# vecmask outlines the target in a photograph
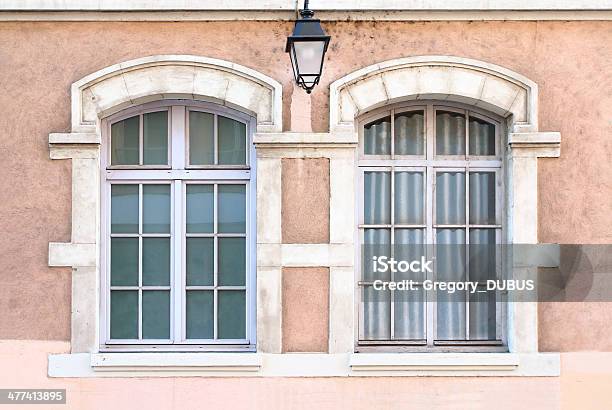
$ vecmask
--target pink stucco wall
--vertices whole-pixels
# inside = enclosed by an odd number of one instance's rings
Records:
[[[292,84],[291,69],[284,48],[285,36],[291,31],[291,23],[262,22],[121,23],[117,22],[0,23],[0,108],[0,150],[3,159],[0,163],[0,261],[0,312],[0,339],[70,340],[70,269],[47,267],[48,241],[70,241],[70,161],[51,161],[48,156],[48,132],[70,131],[70,84],[92,72],[121,61],[154,54],[194,54],[232,61],[256,69],[284,84],[284,129],[290,129]],[[333,36],[322,82],[311,97],[311,126],[314,131],[327,131],[329,82],[364,66],[397,57],[430,54],[447,54],[483,60],[510,68],[537,82],[540,87],[540,130],[561,131],[563,140],[560,159],[541,159],[539,171],[540,206],[539,213],[539,237],[542,242],[581,243],[611,242],[612,144],[609,137],[612,114],[612,54],[608,51],[612,40],[611,22],[353,22],[325,23],[326,30]],[[611,350],[612,328],[598,325],[610,320],[610,304],[556,305],[540,307],[541,350]]]

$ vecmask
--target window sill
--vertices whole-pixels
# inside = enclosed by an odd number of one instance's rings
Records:
[[[560,376],[560,353],[352,353],[329,354],[321,353],[289,353],[283,354],[249,353],[77,353],[73,354],[49,354],[48,377],[178,377],[182,376],[221,377],[335,377],[368,376],[498,376]]]
[[[174,376],[178,375],[191,376],[226,376],[230,375],[246,376],[256,374],[262,366],[262,359],[261,355],[254,353],[157,353],[85,353],[50,355],[48,373],[50,377],[91,377],[124,375],[135,376]]]
[[[523,354],[515,353],[356,353],[351,355],[349,365],[353,374],[358,375],[386,376],[391,375],[455,376],[459,375],[478,376],[558,376],[560,372],[560,353],[527,353]]]

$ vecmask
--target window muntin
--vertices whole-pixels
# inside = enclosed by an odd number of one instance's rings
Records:
[[[182,100],[148,105],[117,114],[104,121],[109,148],[102,164],[107,163],[102,193],[106,198],[103,214],[103,280],[101,350],[195,349],[214,350],[251,349],[255,345],[254,306],[255,294],[250,290],[254,283],[254,176],[249,167],[253,153],[248,132],[252,125],[250,117],[236,111],[203,103],[185,104]],[[213,153],[213,167],[189,170],[189,115],[194,112],[211,117],[215,127],[220,118],[225,131],[210,141],[214,147],[208,147],[193,138],[195,145]],[[119,140],[113,132],[131,122],[139,124],[138,160],[133,164],[113,164],[113,142]],[[164,134],[168,130],[167,163],[159,165],[143,163],[144,153],[149,149],[142,143]],[[230,143],[221,143],[222,155],[217,150],[218,139],[226,139],[229,128]],[[167,113],[165,122],[161,115],[150,120],[147,114]]]
[[[426,291],[417,284],[417,291],[376,291],[371,287],[375,279],[399,281],[405,279],[471,280],[484,281],[491,278],[482,272],[500,273],[501,258],[495,244],[500,244],[502,236],[502,201],[501,122],[485,114],[450,104],[421,103],[378,110],[360,121],[360,144],[359,169],[361,177],[359,231],[361,242],[362,263],[359,283],[360,301],[358,308],[359,324],[357,350],[369,349],[371,345],[411,345],[414,350],[443,350],[455,345],[481,349],[478,345],[495,346],[504,344],[502,321],[504,307],[497,295],[477,293],[468,297],[457,292],[450,299],[447,292]],[[374,256],[388,255],[400,260],[412,260],[421,253],[436,257],[434,274],[390,272],[375,273],[368,262]],[[397,121],[398,115],[411,116],[411,121]]]

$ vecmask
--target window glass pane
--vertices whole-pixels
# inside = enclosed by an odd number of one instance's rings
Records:
[[[214,300],[213,291],[186,291],[186,339],[214,339]]]
[[[495,155],[495,125],[474,117],[470,117],[469,124],[469,154],[471,155],[490,156]]]
[[[195,111],[189,111],[189,163],[192,165],[209,165],[214,164],[214,114],[206,113]]]
[[[465,155],[465,118],[463,114],[443,111],[436,111],[436,155]]]
[[[170,286],[170,238],[150,238],[146,237],[142,239],[142,262],[143,266],[142,271],[142,281],[144,286]]]
[[[470,210],[470,223],[483,225],[490,224],[495,224],[495,215],[496,211],[495,206],[495,172],[471,172],[469,176]]]
[[[405,261],[409,262],[418,260],[419,262],[422,256],[425,256],[425,236],[425,229],[400,229],[396,228],[394,232],[394,259],[398,261]],[[425,273],[421,272],[414,273],[410,271],[404,272],[399,271],[395,273],[395,281],[409,279],[422,281],[426,279]]]
[[[493,291],[470,294],[469,311],[469,326],[470,340],[496,340],[496,324],[497,320],[496,315],[496,293]]]
[[[111,233],[138,233],[139,215],[139,201],[138,194],[139,186],[136,184],[125,185],[113,184],[111,186]]]
[[[425,339],[425,291],[421,287],[413,290],[394,291],[394,339],[407,340],[420,340]]]
[[[111,286],[138,286],[138,281],[139,238],[119,238],[115,237],[111,239]]]
[[[136,116],[115,123],[111,125],[111,165],[139,165],[139,139],[140,117]]]
[[[395,217],[395,224],[424,224],[424,176],[422,172],[395,172]]]
[[[186,209],[186,227],[188,233],[212,233],[214,221],[214,185],[202,185],[188,184],[186,187],[186,196],[187,200]]]
[[[436,224],[465,224],[465,174],[461,172],[438,172],[436,175]]]
[[[465,229],[436,229],[436,280],[441,281],[465,281]],[[441,289],[437,294],[437,340],[460,340],[465,339],[465,291],[459,291],[452,293]]]
[[[436,262],[435,271],[438,280],[465,281],[465,229],[436,229]]]
[[[245,291],[235,291],[218,291],[218,339],[246,339],[246,310],[245,312],[246,302]]]
[[[143,339],[170,339],[170,291],[155,291],[143,291],[142,294],[142,335]]]
[[[170,185],[166,184],[162,185],[143,184],[143,233],[170,233],[170,221],[171,219],[170,212],[171,207],[170,202]]]
[[[390,172],[376,172],[366,171],[364,174],[364,224],[391,224],[391,181]]]
[[[437,335],[436,340],[465,340],[466,336],[465,319],[466,310],[465,309],[466,291],[459,291],[452,293],[441,290],[437,292]]]
[[[246,185],[224,184],[218,184],[218,191],[219,200],[218,209],[218,232],[223,233],[246,233]]]
[[[246,126],[244,123],[228,118],[222,116],[218,116],[218,141],[219,145],[218,162],[220,164],[235,165],[246,164]]]
[[[470,229],[469,236],[469,270],[470,280],[484,281],[496,278],[496,229]]]
[[[364,233],[363,258],[362,263],[363,281],[373,281],[377,279],[388,280],[390,279],[390,275],[389,270],[383,272],[384,269],[377,264],[373,264],[375,258],[387,257],[388,259],[391,255],[391,229],[365,229]]]
[[[391,149],[391,121],[390,116],[388,116],[370,123],[364,126],[364,154],[369,155],[390,155]]]
[[[413,112],[406,112],[395,115],[394,122],[394,138],[395,142],[394,151],[395,155],[424,155],[424,115],[423,111],[415,111]]]
[[[243,286],[245,283],[246,269],[246,253],[245,238],[218,238],[218,282],[220,286]]]
[[[363,334],[365,340],[389,340],[391,336],[391,327],[390,310],[391,306],[390,299],[390,290],[376,290],[371,286],[365,286],[363,289],[363,312],[364,316],[363,320],[364,328]]]
[[[214,264],[214,238],[199,238],[191,237],[186,239],[186,278],[187,286],[213,286]]]
[[[111,293],[111,305],[110,332],[111,339],[138,339],[138,291],[119,291],[113,290]]]
[[[143,165],[164,165],[168,164],[168,111],[159,111],[161,112],[147,113],[143,115]]]

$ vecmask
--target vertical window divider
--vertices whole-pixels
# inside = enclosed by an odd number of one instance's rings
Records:
[[[140,113],[139,118],[139,165],[143,165],[144,163],[144,115]]]
[[[142,263],[143,251],[143,242],[142,238],[143,230],[143,185],[138,183],[138,204],[139,208],[138,235],[138,339],[141,340],[142,338],[142,288],[143,284],[142,279],[142,269],[143,261]]]
[[[390,220],[390,257],[395,258],[395,166],[391,166],[390,171],[390,185],[391,183],[390,198],[391,211]],[[395,340],[395,291],[390,289],[390,334],[391,340]],[[395,282],[395,273],[390,269],[391,282]],[[394,142],[392,137],[392,147]],[[392,149],[392,156],[393,154],[393,147]]]
[[[171,331],[172,329],[171,340],[175,343],[183,340],[184,318],[184,312],[185,286],[183,264],[184,256],[183,239],[184,235],[182,227],[183,225],[183,190],[182,181],[176,180],[172,182],[173,194],[172,206],[173,210],[172,214],[173,222],[171,233],[172,241],[172,259],[173,263],[171,268],[172,276],[171,289],[172,297],[174,301],[171,305],[172,316]]]
[[[434,243],[434,231],[433,227],[435,203],[435,187],[436,181],[434,169],[431,164],[434,157],[435,137],[435,111],[433,106],[427,106],[425,111],[426,115],[425,123],[426,153],[425,151],[426,165],[426,188],[427,203],[432,205],[426,207],[426,245],[429,249],[426,251],[430,252],[430,257],[435,258],[435,247],[431,245]],[[436,332],[435,322],[436,308],[436,297],[435,292],[429,291],[425,291],[426,307],[426,337],[428,346],[433,346]],[[435,268],[433,273],[428,273],[428,279],[435,280]],[[437,264],[434,258],[434,268]]]
[[[395,126],[394,124],[395,110],[392,109],[390,113],[390,123],[391,127],[390,134],[390,148],[391,160],[395,159]]]
[[[465,259],[464,261],[465,277],[466,282],[470,280],[469,263],[469,243],[470,225],[469,216],[470,200],[469,193],[470,195],[469,186],[470,169],[469,152],[469,110],[464,110],[465,120],[465,156],[466,160],[465,177],[465,224],[465,247],[464,251]],[[469,324],[470,318],[470,309],[469,300],[470,296],[467,289],[465,292],[465,330],[466,334],[465,336],[466,340],[470,340],[470,328]]]
[[[465,177],[465,238],[465,261],[464,259],[465,278],[466,282],[470,280],[470,266],[469,262],[470,252],[470,242],[469,238],[470,234],[470,192],[469,188],[470,182],[469,140],[469,111],[465,110],[465,154],[466,158]],[[465,328],[466,334],[465,336],[466,340],[470,340],[470,328],[469,324],[470,320],[470,295],[468,290],[466,288],[465,293],[466,300],[465,303]]]
[[[214,157],[214,165],[218,165],[219,161],[219,157],[218,150],[219,152],[218,129],[218,115],[214,113],[213,120],[213,139],[214,151],[213,149]]]
[[[214,262],[213,269],[213,334],[213,339],[218,340],[218,258],[219,253],[218,232],[218,203],[219,199],[218,192],[218,185],[216,182],[213,186],[213,236],[214,234],[213,247]],[[216,123],[216,114],[215,116],[215,125]]]

